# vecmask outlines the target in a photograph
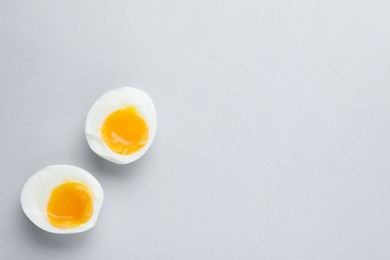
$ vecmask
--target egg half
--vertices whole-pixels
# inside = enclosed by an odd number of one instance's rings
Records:
[[[157,119],[156,110],[153,102],[149,95],[140,89],[129,87],[124,87],[109,91],[99,98],[92,106],[87,116],[85,127],[85,133],[88,144],[93,151],[100,156],[108,160],[118,164],[125,164],[130,163],[140,158],[150,147],[156,135],[157,123]]]
[[[96,223],[103,203],[104,197],[103,189],[97,180],[88,172],[80,168],[69,165],[54,165],[45,168],[39,171],[27,180],[22,190],[21,197],[21,202],[22,208],[28,218],[36,225],[42,229],[51,233],[66,234],[77,233],[85,231],[93,227]]]

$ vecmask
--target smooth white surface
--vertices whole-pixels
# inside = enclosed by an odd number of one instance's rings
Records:
[[[35,225],[48,232],[60,234],[72,234],[86,231],[94,227],[97,221],[104,199],[104,193],[102,187],[93,175],[81,168],[70,165],[52,165],[40,170],[29,178],[24,185],[21,194],[21,205],[23,210],[26,215]],[[81,183],[88,187],[91,191],[93,202],[93,213],[90,219],[85,223],[77,227],[69,229],[62,229],[52,226],[47,217],[47,209],[52,191],[60,185],[69,181]]]
[[[390,119],[390,2],[386,0],[274,0],[212,1],[208,0],[158,1],[86,1],[14,1],[0,0],[0,170],[1,196],[0,259],[165,259],[194,260],[205,259],[330,260],[386,260],[390,259]],[[51,235],[36,228],[24,215],[20,207],[19,194],[25,180],[47,164],[75,164],[95,174],[105,191],[105,203],[97,225],[92,230],[70,237]],[[84,136],[84,122],[91,104],[106,91],[120,86],[138,86],[151,95],[158,109],[159,129],[152,148],[139,160],[127,166],[115,165],[100,158],[90,151]]]

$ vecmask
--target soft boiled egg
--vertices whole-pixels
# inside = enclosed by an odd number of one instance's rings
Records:
[[[118,164],[125,164],[130,163],[140,158],[150,147],[156,135],[157,121],[156,110],[152,100],[149,95],[140,89],[128,87],[124,87],[109,91],[102,96],[94,103],[89,112],[86,121],[85,128],[85,132],[88,144],[93,151],[100,156],[108,160]]]
[[[103,190],[98,181],[88,172],[80,168],[69,165],[55,165],[44,168],[28,179],[22,190],[21,197],[21,203],[23,210],[28,218],[37,226],[46,231],[53,233],[66,234],[83,232],[93,227],[96,223],[104,198]]]

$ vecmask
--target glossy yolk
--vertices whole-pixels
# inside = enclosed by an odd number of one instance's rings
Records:
[[[129,155],[140,150],[146,144],[149,134],[147,125],[143,118],[139,115],[135,107],[126,107],[126,108],[118,110],[109,115],[106,119],[102,127],[101,131],[101,135],[103,139],[109,148],[116,153],[123,155]]]
[[[49,201],[47,209],[47,214],[49,221],[53,226],[64,229],[75,227],[87,222],[91,218],[93,211],[93,206],[92,193],[89,188],[83,184],[75,182],[67,182],[55,188],[52,192]]]

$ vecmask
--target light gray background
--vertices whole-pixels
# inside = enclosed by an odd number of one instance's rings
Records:
[[[0,0],[0,221],[0,259],[224,259],[321,259],[390,260],[390,3],[386,0],[317,0],[163,1],[29,1]],[[19,197],[23,183],[35,172],[50,164],[74,164],[91,172],[99,179],[105,191],[105,203],[96,227],[83,234],[67,236],[52,235],[40,230],[27,220],[20,208]],[[136,86],[148,92],[155,101],[159,119],[158,135],[151,149],[142,159],[128,166],[118,166],[99,158],[89,150],[83,132],[85,117],[93,102],[106,91],[122,86]]]

